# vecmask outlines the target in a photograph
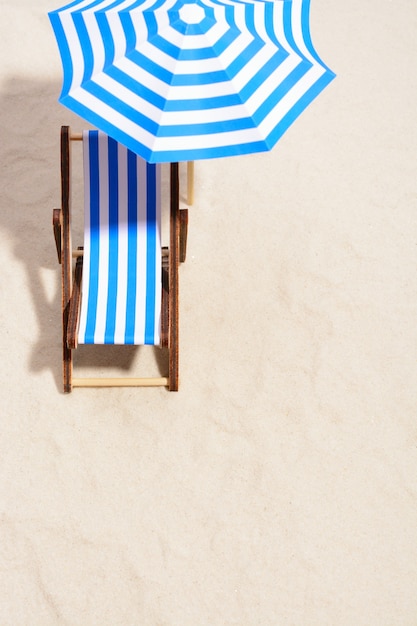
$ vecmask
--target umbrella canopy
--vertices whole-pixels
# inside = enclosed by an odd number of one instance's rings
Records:
[[[309,0],[76,0],[70,4],[49,14],[61,54],[64,74],[61,103],[150,162],[183,161],[269,151],[295,119],[335,76],[321,61],[312,47],[309,30]]]

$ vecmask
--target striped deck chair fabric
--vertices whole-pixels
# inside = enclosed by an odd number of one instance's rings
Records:
[[[85,207],[83,278],[78,342],[86,344],[160,344],[161,292],[161,201],[160,192],[161,166],[148,163],[100,131],[84,131],[83,135]]]

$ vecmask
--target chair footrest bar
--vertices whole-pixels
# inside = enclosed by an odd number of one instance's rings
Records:
[[[72,382],[72,387],[146,387],[169,386],[169,377],[151,378],[77,378],[73,377]]]

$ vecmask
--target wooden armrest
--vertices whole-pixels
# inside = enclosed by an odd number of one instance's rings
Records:
[[[183,263],[186,259],[187,240],[188,228],[188,209],[181,209],[179,213],[180,219],[180,262]]]
[[[168,248],[163,248],[162,265],[162,290],[161,313],[161,347],[168,347],[169,327],[169,267]]]
[[[59,264],[61,264],[61,251],[62,247],[61,238],[61,209],[53,209],[53,215],[52,222],[55,241],[58,258]]]
[[[69,349],[75,349],[77,345],[78,321],[80,308],[81,296],[82,268],[83,270],[83,258],[81,255],[77,260],[75,269],[75,273],[71,297],[69,305],[68,323],[67,330],[67,344]]]

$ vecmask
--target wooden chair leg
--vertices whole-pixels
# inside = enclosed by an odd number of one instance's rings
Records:
[[[70,222],[70,130],[68,126],[61,127],[61,230],[62,244],[61,251],[62,305],[62,317],[63,331],[62,335],[63,343],[63,380],[64,392],[67,393],[72,390],[72,351],[68,346],[67,339],[69,311],[72,288],[72,256]]]
[[[178,163],[171,163],[171,179],[170,186],[171,190],[170,223],[169,271],[169,391],[177,391],[179,386],[179,294],[178,274],[179,260],[179,238],[180,228],[179,205],[179,176]]]
[[[73,367],[72,358],[72,351],[67,344],[66,329],[63,331],[63,385],[64,393],[68,393],[72,391],[72,371]],[[68,309],[63,314],[63,325],[64,329],[66,328],[68,321]]]

